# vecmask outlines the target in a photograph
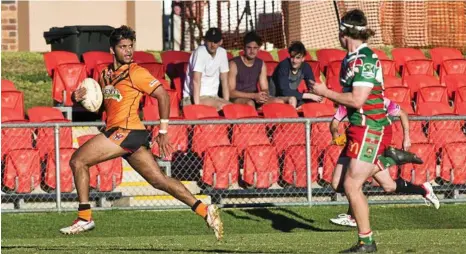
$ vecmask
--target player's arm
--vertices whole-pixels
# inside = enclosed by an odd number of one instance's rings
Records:
[[[222,95],[225,100],[229,101],[230,96],[229,93],[228,76],[228,72],[224,72],[226,73],[220,73],[220,77],[222,89]]]
[[[230,94],[231,99],[232,98],[243,98],[254,99],[254,93],[249,93],[243,92],[236,90],[236,77],[238,74],[238,72],[236,64],[234,61],[230,61],[229,65],[228,82]]]
[[[401,121],[403,132],[403,141],[402,146],[403,144],[403,149],[407,151],[411,146],[410,136],[409,131],[409,122],[408,115],[404,110],[400,109],[399,114],[399,116]]]
[[[224,100],[229,101],[230,97],[229,89],[230,90],[228,82],[229,81],[228,74],[230,69],[229,67],[229,63],[226,51],[224,51],[225,53],[221,55],[223,58],[220,65],[220,78],[222,89],[222,94]]]
[[[201,104],[200,103],[200,97],[201,83],[202,73],[200,72],[194,71],[193,74],[193,100],[195,105]]]
[[[324,91],[321,95],[339,104],[353,108],[359,109],[363,106],[369,95],[373,87],[363,86],[354,86],[352,92],[348,93],[340,93],[330,90],[323,84],[319,84],[314,86],[325,87]]]
[[[339,121],[335,118],[333,118],[330,124],[330,132],[332,136],[333,139],[337,138],[339,136],[338,131],[338,126],[340,122],[341,121]]]

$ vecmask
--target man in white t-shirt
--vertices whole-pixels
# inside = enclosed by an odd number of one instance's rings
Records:
[[[228,74],[229,67],[226,49],[221,47],[222,41],[222,35],[220,29],[216,28],[210,28],[206,33],[204,38],[205,44],[200,46],[191,54],[184,84],[182,106],[194,104],[200,104],[212,106],[220,110],[227,104],[230,104],[229,99]],[[222,99],[218,95],[220,82],[222,87]]]

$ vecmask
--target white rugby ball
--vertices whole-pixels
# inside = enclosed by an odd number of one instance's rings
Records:
[[[98,82],[91,78],[87,78],[83,80],[79,86],[79,88],[84,87],[86,88],[86,94],[81,102],[82,106],[86,109],[91,112],[97,112],[100,108],[103,100],[103,96],[101,88]]]

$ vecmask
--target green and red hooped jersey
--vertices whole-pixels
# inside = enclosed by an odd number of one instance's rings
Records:
[[[390,125],[391,122],[387,115],[387,110],[384,104],[383,88],[383,74],[381,64],[376,54],[364,43],[354,52],[347,54],[342,63],[342,67],[340,73],[340,83],[343,87],[343,92],[352,92],[353,87],[360,86],[371,87],[372,89],[366,101],[360,109],[350,108],[348,106],[348,117],[349,121],[352,125],[363,126],[368,126],[374,129],[379,129],[384,126]]]

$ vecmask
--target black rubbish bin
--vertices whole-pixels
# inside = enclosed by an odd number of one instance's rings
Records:
[[[67,26],[63,27],[52,27],[48,32],[44,32],[44,37],[47,44],[51,44],[51,51],[67,51],[76,53],[80,60],[83,53],[90,51],[100,51],[109,52],[109,37],[114,28],[110,26]]]

